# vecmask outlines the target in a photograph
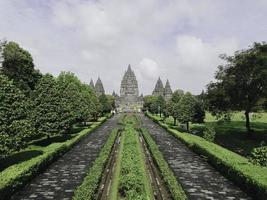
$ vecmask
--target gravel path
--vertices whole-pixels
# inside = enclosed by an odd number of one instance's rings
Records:
[[[227,179],[223,176],[211,166],[203,159],[189,149],[177,139],[147,117],[142,116],[143,126],[148,129],[151,135],[158,145],[166,160],[169,164],[173,171],[177,179],[181,184],[190,199],[211,199],[232,200],[238,199],[240,200],[251,199],[249,196]]]
[[[108,120],[97,129],[83,139],[69,151],[56,161],[52,164],[42,173],[36,177],[27,185],[10,199],[15,200],[25,200],[36,199],[41,200],[45,199],[64,200],[69,200],[73,195],[75,188],[81,184],[88,168],[92,165],[93,161],[95,160],[103,145],[106,141],[110,132],[114,128],[118,126],[117,124],[119,116],[118,115]]]

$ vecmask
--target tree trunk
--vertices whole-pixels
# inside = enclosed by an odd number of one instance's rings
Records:
[[[252,136],[252,130],[251,132],[250,122],[249,111],[245,111],[246,122],[246,126],[247,132],[249,137]]]
[[[186,130],[189,131],[189,122],[186,122]]]
[[[174,126],[176,126],[176,118],[174,118]]]

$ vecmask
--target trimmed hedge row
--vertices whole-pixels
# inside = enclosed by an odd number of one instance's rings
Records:
[[[97,158],[94,162],[92,166],[89,170],[86,177],[84,178],[83,182],[76,190],[72,199],[75,200],[88,200],[95,199],[95,194],[102,177],[103,172],[104,170],[110,154],[112,150],[113,145],[116,139],[118,133],[118,129],[114,129],[109,136],[107,141],[99,154]]]
[[[188,198],[187,197],[182,187],[177,181],[172,171],[169,167],[168,163],[165,160],[157,145],[149,134],[147,129],[141,129],[141,131],[147,144],[148,144],[148,147],[152,155],[154,160],[156,163],[167,186],[174,200],[185,200]]]
[[[141,166],[145,164],[142,156],[138,149],[140,146],[138,138],[138,134],[133,126],[134,124],[126,124],[125,131],[122,133],[125,134],[124,143],[122,154],[121,169],[119,181],[119,192],[122,197],[123,198],[131,200],[139,199],[140,200],[150,199],[150,194],[146,186],[148,182],[146,182],[146,178],[145,170]],[[132,117],[134,122],[135,123],[135,118]]]
[[[54,143],[45,148],[43,154],[28,161],[13,165],[8,168],[0,173],[0,199],[8,199],[17,191],[29,182],[32,178],[45,169],[49,165],[57,159],[62,155],[68,151],[84,137],[93,131],[103,123],[105,122],[110,115],[107,117],[103,117],[99,119],[99,121],[93,123],[90,127],[83,130],[75,137],[65,142],[61,143]]]
[[[181,141],[185,144],[191,149],[198,154],[206,156],[208,160],[208,162],[216,168],[223,174],[248,193],[258,199],[267,199],[267,168],[254,165],[248,161],[248,159],[240,155],[226,149],[214,143],[206,141],[206,140],[198,136],[186,133],[182,133],[176,130],[171,128],[166,124],[160,121],[151,114],[146,112],[146,115]]]

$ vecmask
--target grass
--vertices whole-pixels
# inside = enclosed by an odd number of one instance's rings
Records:
[[[149,117],[159,124],[169,132],[180,140],[197,153],[206,157],[207,157],[209,163],[210,163],[222,173],[250,194],[258,199],[267,199],[267,168],[254,165],[248,161],[248,159],[227,149],[220,146],[214,143],[209,142],[202,138],[198,136],[191,134],[180,132],[169,125],[164,123],[152,115],[148,114]]]
[[[117,160],[116,161],[116,165],[113,176],[112,175],[112,180],[110,194],[111,200],[118,200],[119,196],[118,198],[119,179],[121,169],[122,155],[124,143],[125,138],[125,134],[123,134],[121,135],[120,146],[118,152]]]
[[[136,123],[136,118],[133,116],[128,116],[124,118],[125,130],[122,134],[125,134],[124,141],[124,145],[122,155],[122,162],[120,175],[119,180],[119,189],[120,199],[145,199],[149,200],[153,198],[153,194],[149,178],[146,172],[144,156],[142,154],[138,133],[135,129]]]
[[[106,118],[101,118],[98,122],[94,122],[90,127],[83,130],[70,139],[66,140],[63,140],[63,142],[57,142],[46,145],[39,146],[32,144],[25,149],[19,152],[15,153],[1,161],[4,164],[0,173],[0,196],[7,199],[16,191],[27,183],[31,179],[55,160],[74,146],[78,142],[84,137],[95,129],[104,122]],[[42,140],[38,140],[39,142]]]
[[[255,116],[251,118],[251,126],[254,131],[253,134],[253,138],[247,137],[244,115],[242,112],[236,112],[232,113],[231,117],[231,121],[227,122],[220,122],[213,116],[207,112],[205,119],[205,123],[201,124],[190,124],[190,130],[199,136],[201,136],[205,126],[214,127],[216,132],[215,140],[214,142],[228,149],[244,156],[248,156],[254,148],[260,147],[263,142],[267,145],[267,113],[262,113],[252,114]],[[178,130],[181,132],[185,132],[185,130],[181,128],[179,124],[177,126],[173,126],[173,119],[174,118],[170,117],[166,119],[166,124],[170,125],[173,128]],[[157,116],[157,119],[160,120],[159,116]]]

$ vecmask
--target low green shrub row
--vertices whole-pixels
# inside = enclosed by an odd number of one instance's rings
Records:
[[[145,171],[143,166],[145,165],[141,152],[139,150],[140,146],[138,138],[138,134],[134,128],[132,123],[127,125],[123,134],[125,134],[124,140],[124,144],[122,154],[121,169],[119,181],[119,192],[122,197],[129,200],[145,200],[150,199],[149,195],[151,194],[146,190],[148,183],[146,183],[146,176]],[[135,119],[132,120],[135,121]]]
[[[62,143],[54,143],[44,148],[42,148],[43,154],[40,155],[31,159],[18,164],[13,165],[4,170],[0,174],[0,199],[9,199],[17,190],[21,188],[25,185],[35,176],[44,169],[50,164],[73,147],[76,144],[84,137],[93,131],[102,124],[102,123],[106,121],[107,117],[103,117],[96,122],[95,122],[88,128],[87,128],[82,131],[75,137]]]
[[[170,133],[176,137],[194,151],[199,154],[207,157],[209,163],[219,170],[223,174],[248,193],[258,199],[267,199],[267,168],[251,164],[248,159],[224,148],[214,143],[209,142],[202,138],[191,134],[186,133],[182,133],[176,130],[171,128],[167,125],[156,118],[150,113],[146,113],[147,116],[164,128]]]
[[[161,173],[162,177],[166,184],[174,200],[183,200],[187,199],[187,197],[182,187],[177,181],[172,171],[167,163],[164,158],[157,145],[152,138],[148,132],[147,129],[141,129],[142,133],[150,151],[153,157],[153,158],[157,165]]]
[[[95,194],[97,189],[107,162],[118,133],[118,129],[114,129],[109,136],[107,141],[99,154],[97,158],[94,162],[91,168],[89,169],[87,174],[83,181],[83,182],[76,190],[73,197],[73,200],[88,200],[95,199]]]

